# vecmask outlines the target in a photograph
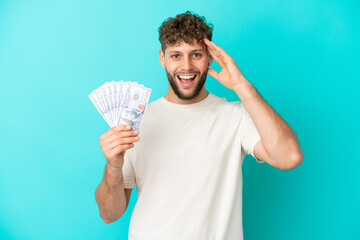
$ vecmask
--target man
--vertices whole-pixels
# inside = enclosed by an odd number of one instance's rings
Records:
[[[148,105],[141,127],[141,142],[137,132],[124,125],[113,127],[100,137],[100,144],[107,161],[103,178],[96,191],[96,196],[101,218],[108,224],[120,218],[127,208],[132,189],[137,183],[138,200],[132,214],[129,232],[129,239],[136,240],[186,239],[203,240],[243,239],[242,218],[242,178],[241,165],[246,154],[251,154],[259,162],[265,162],[277,168],[285,170],[294,168],[301,164],[303,157],[296,135],[290,127],[264,100],[244,76],[232,58],[221,48],[212,42],[212,27],[205,23],[205,18],[187,12],[166,20],[159,29],[161,47],[159,54],[161,64],[165,69],[169,84],[169,89],[166,95]],[[226,87],[235,91],[241,101],[229,102],[206,91],[204,84],[208,73]],[[221,71],[217,72],[209,67],[214,60],[220,64]]]

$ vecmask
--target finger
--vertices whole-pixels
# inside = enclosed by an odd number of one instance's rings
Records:
[[[217,50],[212,46],[210,41],[208,41],[207,46],[208,51],[211,51],[212,52],[218,56],[220,55],[218,51],[217,53]]]
[[[131,126],[129,125],[121,124],[123,125],[118,125],[111,128],[106,132],[102,135],[100,136],[100,140],[101,140],[108,137],[109,136],[115,133],[116,132],[123,131],[127,131],[131,130]]]
[[[104,145],[103,149],[104,151],[108,151],[113,149],[117,147],[117,146],[129,144],[139,141],[139,137],[128,137],[130,138],[125,138],[119,139],[107,144],[108,145]]]
[[[128,137],[134,137],[138,135],[140,133],[136,130],[132,131],[132,130],[129,131],[117,132],[111,135],[104,139],[101,140],[102,144],[108,144],[118,139]]]
[[[215,61],[219,64],[221,68],[224,68],[225,64],[222,58],[220,58],[220,57],[217,52],[216,54],[213,50],[209,49],[209,52]]]
[[[215,48],[210,45],[209,46],[208,44],[207,49],[209,52],[213,57],[217,57],[217,59],[223,60],[223,58],[222,54],[218,51],[215,49],[217,48]]]
[[[216,55],[219,59],[220,57],[220,53],[216,51],[216,49],[209,47],[208,46],[208,50],[211,54],[212,52],[212,55]]]
[[[216,53],[216,55],[220,57],[221,53],[216,47],[216,45],[211,41],[207,39],[204,39],[204,43],[205,41],[208,48],[209,49]]]
[[[104,146],[103,150],[106,151],[111,150],[117,147],[117,146],[129,144],[136,142],[137,142],[141,139],[137,136],[135,137],[131,137],[118,139],[112,142],[105,145]]]
[[[215,42],[210,41],[209,45],[213,48],[218,52],[220,52],[218,53],[227,57],[229,57],[231,56],[227,54],[226,51],[214,43]]]
[[[208,74],[218,80],[219,80],[219,73],[213,69],[209,68],[207,72]]]
[[[211,41],[207,38],[206,37],[203,39],[205,44],[208,45],[210,45]]]
[[[118,146],[110,151],[109,154],[110,155],[116,156],[117,155],[120,153],[125,151],[135,146],[133,145],[135,144],[124,144],[126,145],[122,145]]]
[[[213,42],[206,39],[207,40],[203,39],[205,40],[203,41],[207,41],[207,45],[209,50],[213,50],[212,51],[218,58],[222,60],[223,64],[225,65],[231,62],[232,58],[227,54],[225,50],[218,46],[214,43]]]

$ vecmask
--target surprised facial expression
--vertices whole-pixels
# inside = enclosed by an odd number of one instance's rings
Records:
[[[159,54],[161,63],[164,68],[165,68],[168,80],[172,90],[179,99],[186,100],[194,99],[200,92],[203,88],[206,80],[208,67],[212,64],[212,59],[207,52],[206,45],[197,43],[195,39],[192,45],[182,42],[176,44],[172,46],[167,46],[164,54],[160,48]]]

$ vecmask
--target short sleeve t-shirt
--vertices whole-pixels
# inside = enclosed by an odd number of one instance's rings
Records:
[[[172,103],[163,98],[148,104],[139,132],[140,140],[134,147],[126,152],[123,170],[125,188],[134,188],[136,182],[138,199],[133,210],[130,222],[129,235],[129,240],[187,240],[191,239],[204,240],[243,240],[242,215],[242,163],[246,154],[254,155],[253,149],[260,138],[259,134],[250,116],[240,101],[231,102],[210,93],[205,99],[197,103],[184,105]]]

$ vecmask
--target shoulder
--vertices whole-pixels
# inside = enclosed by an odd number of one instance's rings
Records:
[[[242,113],[244,110],[245,109],[242,102],[240,101],[233,101],[229,102],[225,97],[219,97],[215,95],[212,94],[213,103],[212,105],[216,106],[218,111],[233,112],[237,112]]]
[[[147,112],[155,110],[160,107],[160,105],[161,99],[157,99],[157,100],[151,102],[147,104],[145,111]]]
[[[145,108],[143,117],[141,125],[145,125],[143,123],[146,125],[147,122],[155,120],[156,122],[156,119],[163,111],[161,104],[160,99],[158,99],[156,100],[151,102],[146,105]]]

